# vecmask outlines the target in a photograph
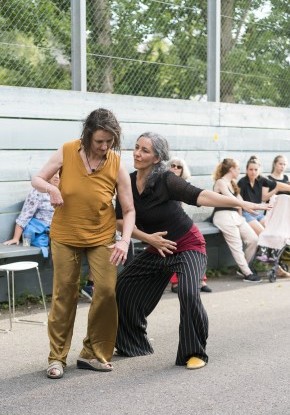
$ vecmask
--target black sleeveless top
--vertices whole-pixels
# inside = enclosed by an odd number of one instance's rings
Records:
[[[215,212],[219,211],[223,211],[225,210],[230,211],[234,211],[238,212],[239,209],[238,208],[230,207],[215,207],[213,212],[213,216]],[[237,194],[238,193],[233,193],[229,188],[228,189],[236,198]],[[220,194],[223,194],[219,192],[217,192]]]

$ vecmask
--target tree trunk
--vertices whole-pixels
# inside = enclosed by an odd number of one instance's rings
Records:
[[[221,1],[221,12],[222,16],[229,16],[227,17],[222,17],[221,20],[221,75],[220,94],[220,98],[221,102],[235,102],[233,93],[234,83],[232,78],[233,77],[223,73],[227,69],[226,65],[227,57],[233,46],[233,42],[232,33],[233,27],[234,7],[234,0]]]
[[[102,60],[100,65],[98,65],[102,73],[100,77],[101,81],[101,92],[106,93],[112,93],[113,91],[112,61],[110,57],[111,51],[111,37],[110,14],[110,6],[108,0],[92,0],[93,26],[93,40],[97,42],[102,54],[107,57],[97,57],[98,61]]]

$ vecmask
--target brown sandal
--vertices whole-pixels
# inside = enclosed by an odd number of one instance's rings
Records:
[[[77,361],[77,368],[81,369],[85,369],[97,371],[108,372],[113,370],[113,365],[109,362],[101,363],[99,360],[95,359],[87,359],[81,358],[79,357]]]
[[[58,361],[52,361],[49,365],[47,369],[47,377],[53,379],[59,379],[63,377],[63,372],[64,374],[62,362]]]

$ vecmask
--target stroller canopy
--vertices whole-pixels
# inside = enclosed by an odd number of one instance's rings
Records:
[[[266,225],[264,229],[259,236],[258,245],[267,247],[273,249],[278,249],[280,250],[287,245],[290,245],[290,196],[283,194],[275,196],[273,203],[273,208],[267,212],[266,217]]]

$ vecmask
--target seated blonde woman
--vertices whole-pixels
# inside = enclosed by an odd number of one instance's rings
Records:
[[[290,181],[288,176],[289,175],[285,174],[287,167],[288,162],[286,157],[282,155],[277,155],[274,159],[272,163],[272,166],[271,175],[268,175],[268,178],[276,182],[285,183],[289,185],[290,185]],[[288,191],[284,189],[285,190],[279,191],[278,190],[277,195],[284,194],[290,195],[290,191],[288,189]]]
[[[176,157],[172,157],[167,163],[167,165],[170,171],[171,171],[177,176],[181,177],[185,180],[189,179],[191,175],[190,171],[184,159],[183,159]],[[171,291],[175,293],[179,292],[178,291],[178,276],[175,272],[170,279],[171,287]],[[206,282],[207,278],[205,274],[204,276],[201,283],[201,291],[204,292],[212,292],[212,289],[208,286]]]
[[[221,231],[238,266],[245,282],[260,282],[261,278],[251,270],[249,265],[256,253],[258,241],[258,236],[242,215],[240,207],[214,208],[213,222]],[[236,181],[240,173],[239,163],[235,160],[230,158],[226,158],[220,163],[219,163],[214,174],[214,181],[215,179],[214,190],[216,192],[233,198],[242,199],[239,192],[239,188]],[[245,251],[243,247],[245,245]]]

